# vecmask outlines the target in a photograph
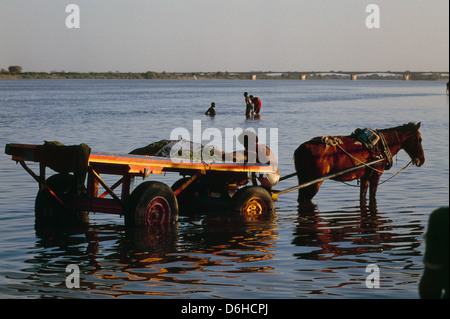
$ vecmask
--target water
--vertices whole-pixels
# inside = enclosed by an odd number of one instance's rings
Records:
[[[57,140],[68,145],[86,143],[95,151],[126,153],[160,139],[168,139],[173,128],[184,127],[192,132],[192,120],[201,120],[202,128],[215,127],[224,132],[225,128],[278,128],[278,148],[281,175],[286,175],[294,171],[292,156],[297,145],[315,136],[349,134],[358,127],[387,128],[413,121],[420,122],[426,161],[423,167],[412,167],[379,187],[377,213],[361,211],[358,199],[360,190],[334,181],[326,181],[313,201],[317,206],[314,212],[298,212],[295,191],[279,197],[275,218],[267,221],[239,223],[230,216],[211,211],[180,217],[177,227],[166,233],[144,238],[143,234],[127,231],[120,216],[99,213],[91,214],[88,226],[54,230],[35,228],[34,207],[37,185],[29,175],[7,155],[0,155],[0,295],[4,298],[258,298],[418,298],[418,283],[423,270],[424,236],[430,211],[449,204],[449,101],[443,82],[362,81],[241,81],[65,80],[1,80],[0,85],[0,145],[19,143],[42,144],[44,140]],[[263,104],[261,120],[245,120],[243,91],[259,96]],[[81,273],[80,288],[67,289],[65,282],[69,263],[78,265]],[[380,270],[380,288],[366,288],[368,264],[376,264]],[[392,172],[401,169],[410,159],[402,150],[395,160]],[[180,176],[169,174],[151,177],[171,185]],[[203,115],[212,101],[216,102],[217,115],[213,120]],[[277,190],[295,186],[296,178],[278,183]],[[37,164],[29,164],[37,172]]]

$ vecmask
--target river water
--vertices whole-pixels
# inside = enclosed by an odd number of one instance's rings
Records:
[[[395,81],[313,81],[131,80],[0,80],[0,145],[11,143],[42,144],[44,140],[56,140],[68,145],[86,143],[95,151],[124,153],[162,139],[168,139],[172,130],[180,126],[192,132],[194,119],[201,121],[202,129],[216,128],[223,132],[228,128],[278,128],[278,157],[282,176],[294,172],[293,153],[297,146],[315,136],[349,134],[357,128],[383,129],[411,122],[420,122],[426,161],[423,167],[411,167],[378,188],[376,211],[368,212],[360,209],[358,188],[327,180],[313,201],[316,206],[309,212],[298,210],[295,191],[279,197],[274,218],[266,221],[238,222],[230,216],[209,209],[192,215],[180,215],[177,227],[166,233],[160,233],[148,238],[127,230],[121,217],[102,213],[90,214],[89,225],[59,229],[35,228],[34,209],[37,183],[7,155],[0,155],[0,297],[5,298],[240,298],[360,298],[418,298],[418,283],[423,270],[424,239],[429,215],[435,208],[449,205],[449,99],[443,82]],[[245,119],[244,90],[262,99],[261,120]],[[68,289],[66,266],[76,264],[80,270],[80,287]],[[379,288],[368,288],[366,267],[374,263],[379,269]],[[400,170],[410,159],[402,150],[395,159],[392,172]],[[170,185],[180,177],[175,173],[150,177]],[[216,102],[217,116],[209,119],[204,113],[212,101]],[[276,189],[285,189],[296,185],[296,177],[278,183]],[[39,172],[37,164],[30,164],[31,168]],[[382,181],[392,176],[384,174]]]

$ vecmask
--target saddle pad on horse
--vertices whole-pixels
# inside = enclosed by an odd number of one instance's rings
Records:
[[[372,130],[367,128],[363,129],[362,129],[357,128],[352,134],[352,136],[362,143],[364,147],[365,147],[370,150],[374,149],[380,139],[379,135],[377,134]]]

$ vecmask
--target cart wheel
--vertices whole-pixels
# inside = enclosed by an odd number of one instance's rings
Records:
[[[36,197],[35,204],[35,217],[40,220],[72,217],[81,221],[88,221],[88,216],[86,212],[75,212],[62,204],[50,193],[49,189],[50,189],[65,203],[69,202],[71,198],[76,192],[77,186],[76,178],[74,175],[66,174],[57,174],[50,177],[46,180],[46,184],[49,188],[45,188],[39,191]]]
[[[160,182],[152,181],[148,181],[140,184],[132,193],[127,203],[127,208],[125,216],[125,222],[127,226],[165,227],[175,223],[178,219],[178,205],[177,200],[172,190],[166,185]]]
[[[272,199],[271,195],[265,188],[258,186],[247,186],[237,191],[232,198],[232,207],[234,211],[238,212],[247,219],[256,219],[267,216],[273,213],[275,209],[275,205]]]

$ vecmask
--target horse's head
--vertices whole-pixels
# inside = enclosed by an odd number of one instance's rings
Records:
[[[419,167],[424,164],[425,160],[424,152],[422,146],[422,139],[421,135],[419,131],[420,126],[420,122],[417,124],[410,123],[404,126],[408,128],[405,132],[406,136],[402,143],[402,147],[412,160],[413,164]]]

